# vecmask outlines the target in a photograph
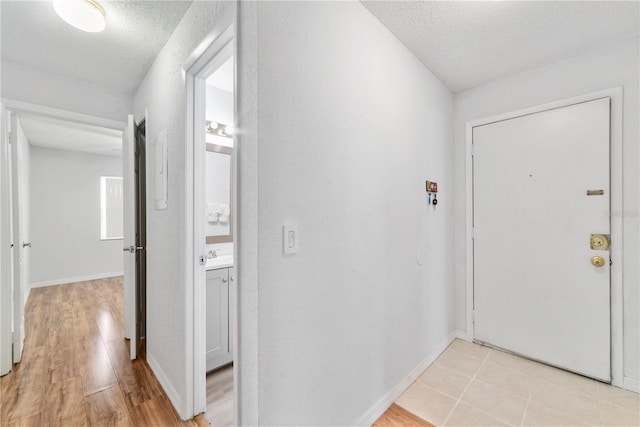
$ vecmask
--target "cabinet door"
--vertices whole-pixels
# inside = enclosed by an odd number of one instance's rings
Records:
[[[206,344],[207,352],[206,359],[207,371],[215,369],[229,362],[229,319],[229,274],[228,269],[220,269],[207,271],[206,292],[206,310],[207,314],[206,337]]]
[[[228,271],[229,271],[229,352],[232,358],[234,350],[233,345],[233,338],[235,333],[234,328],[234,319],[236,315],[235,307],[236,303],[237,287],[235,269],[234,267],[230,267]]]

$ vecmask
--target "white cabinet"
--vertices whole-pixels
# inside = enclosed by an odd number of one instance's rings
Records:
[[[206,350],[206,370],[210,371],[229,363],[233,361],[233,355],[232,340],[233,334],[231,329],[232,325],[233,307],[232,301],[235,301],[235,288],[234,267],[206,271]]]

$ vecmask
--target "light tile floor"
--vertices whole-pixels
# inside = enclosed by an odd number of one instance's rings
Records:
[[[493,349],[459,340],[455,340],[423,374],[405,392],[395,403],[431,423],[440,426],[640,426],[640,395],[590,379]]]

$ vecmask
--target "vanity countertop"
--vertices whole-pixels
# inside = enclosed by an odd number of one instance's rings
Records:
[[[226,268],[233,267],[233,255],[223,255],[212,258],[208,258],[206,264],[206,270],[212,270]]]

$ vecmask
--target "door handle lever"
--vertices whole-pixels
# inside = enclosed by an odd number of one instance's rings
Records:
[[[26,247],[30,247],[33,245],[29,242],[27,243],[23,242],[23,248]]]

